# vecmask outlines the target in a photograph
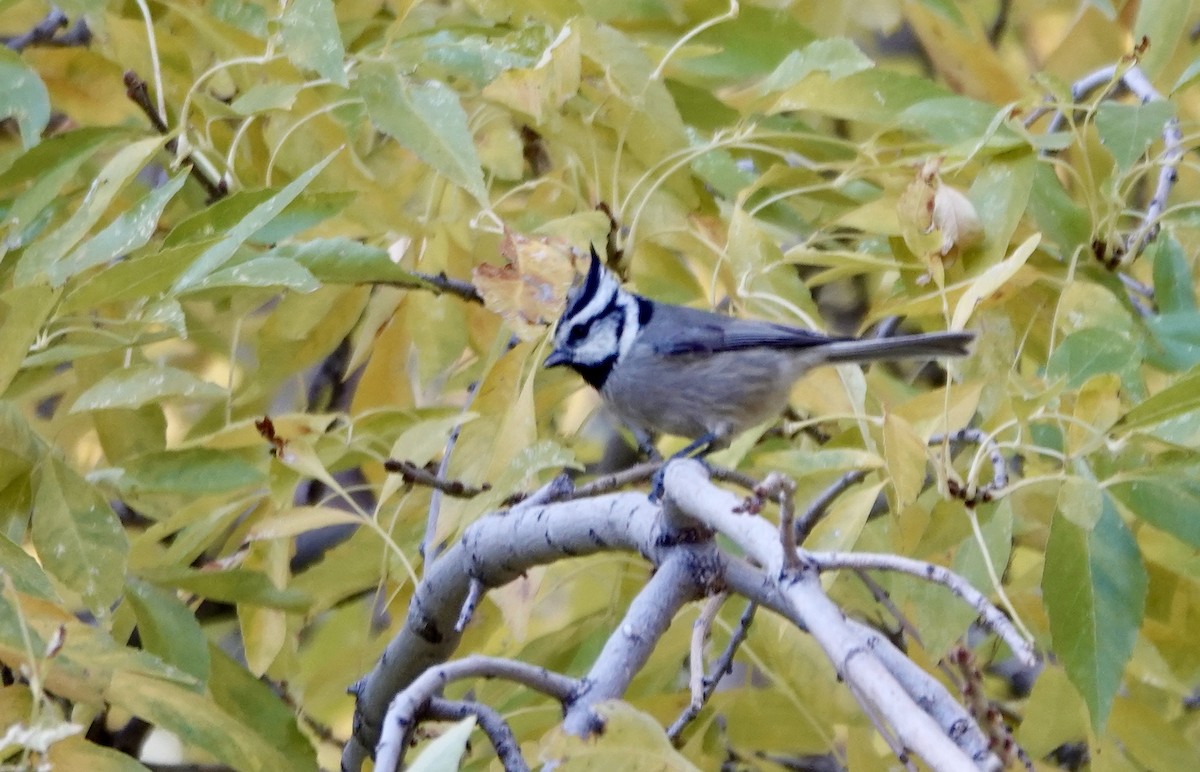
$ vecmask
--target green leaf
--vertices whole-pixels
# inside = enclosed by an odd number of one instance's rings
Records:
[[[1192,311],[1197,311],[1196,291],[1193,285],[1191,266],[1181,244],[1172,234],[1164,232],[1155,241],[1153,247],[1153,279],[1155,304],[1160,313],[1167,314]]]
[[[1153,476],[1131,482],[1114,484],[1108,488],[1112,495],[1139,518],[1185,542],[1195,548],[1200,548],[1200,469],[1194,466],[1155,468]]]
[[[1127,171],[1143,156],[1151,142],[1162,134],[1165,123],[1175,115],[1173,104],[1164,100],[1159,100],[1142,104],[1130,105],[1105,100],[1097,109],[1095,118],[1097,130],[1101,141],[1113,155],[1121,171]]]
[[[58,292],[44,285],[17,286],[0,295],[0,341],[0,395],[4,394],[21,368],[22,364],[49,317],[59,296]]]
[[[117,195],[145,166],[166,140],[161,137],[153,137],[134,142],[120,149],[96,176],[96,182],[89,190],[83,201],[67,220],[44,237],[30,245],[17,263],[15,279],[18,284],[29,284],[35,277],[45,274],[53,263],[59,260],[80,241],[101,218]]]
[[[290,110],[295,102],[295,98],[302,88],[300,84],[261,83],[256,84],[240,95],[230,104],[230,108],[241,115],[248,116],[272,110]]]
[[[1182,89],[1193,85],[1200,76],[1200,59],[1196,59],[1192,61],[1178,78],[1171,90],[1172,94]]]
[[[125,600],[130,604],[137,620],[139,638],[143,649],[157,656],[165,662],[195,677],[200,685],[208,680],[209,663],[208,642],[192,610],[182,603],[174,593],[168,593],[141,579],[131,576],[127,579]]]
[[[828,38],[814,41],[800,49],[791,52],[758,86],[760,93],[766,94],[787,89],[815,72],[824,72],[833,80],[873,67],[875,63],[857,47],[854,42],[846,38]]]
[[[391,65],[380,62],[364,62],[357,71],[354,91],[362,98],[373,121],[378,127],[451,181],[463,188],[484,205],[487,201],[487,192],[466,114],[456,93],[443,84],[433,81],[416,86],[400,76]]]
[[[186,495],[199,495],[223,493],[266,483],[266,453],[256,448],[245,450],[215,450],[202,447],[149,453],[130,460],[121,481],[121,485],[134,493],[141,492],[170,493]]]
[[[422,284],[421,279],[393,262],[385,249],[367,245],[345,238],[319,239],[277,247],[267,254],[293,260],[306,268],[320,281],[328,283],[353,284],[394,282],[410,284]]]
[[[256,678],[215,644],[210,644],[211,675],[208,686],[213,699],[226,713],[271,743],[289,762],[286,768],[296,770],[316,768],[315,749],[297,725],[297,710],[285,703],[270,684]]]
[[[1070,679],[1087,703],[1093,727],[1099,731],[1105,724],[1125,666],[1131,656],[1144,611],[1148,580],[1135,540],[1118,515],[1110,498],[1105,497],[1101,514],[1093,529],[1083,528],[1059,512],[1053,519],[1047,544],[1042,589],[1049,618],[1054,651],[1062,663]]]
[[[0,224],[8,232],[4,241],[4,248],[13,249],[24,246],[37,235],[40,226],[49,220],[50,211],[45,208],[59,196],[64,185],[74,179],[80,167],[94,154],[111,142],[129,142],[132,136],[127,130],[107,128],[84,128],[52,137],[20,156],[0,178],[0,190],[32,183],[16,198]]]
[[[49,122],[50,114],[50,104],[48,90],[37,73],[25,65],[18,55],[0,45],[0,118],[12,119],[16,122],[25,149],[36,145]]]
[[[182,171],[162,185],[150,191],[135,205],[115,218],[112,222],[96,235],[76,248],[71,254],[47,267],[46,273],[52,285],[58,287],[78,273],[122,256],[146,244],[154,234],[163,211],[187,180],[188,172]]]
[[[281,288],[304,293],[315,291],[322,285],[305,267],[292,260],[270,256],[265,256],[252,259],[214,272],[188,290],[189,293],[218,288],[259,287]]]
[[[1200,363],[1200,312],[1191,311],[1185,312],[1164,314],[1146,319],[1146,325],[1152,336],[1151,344],[1147,350],[1147,361],[1160,369],[1172,371],[1181,371],[1186,370]]]
[[[475,716],[470,716],[455,723],[435,739],[428,743],[417,757],[407,768],[410,772],[458,772],[470,736],[476,725]]]
[[[1200,369],[1195,368],[1166,388],[1150,397],[1134,407],[1118,420],[1115,428],[1129,432],[1151,426],[1200,408]]]
[[[189,592],[209,599],[231,603],[242,603],[299,612],[307,611],[312,601],[306,593],[293,589],[281,589],[275,586],[268,577],[259,572],[243,569],[235,569],[212,571],[183,568],[146,569],[142,574],[143,578],[156,584],[168,586]]]
[[[166,292],[177,278],[203,253],[218,242],[211,240],[183,244],[173,248],[149,251],[136,257],[121,261],[86,279],[76,288],[69,291],[62,303],[63,313],[89,309],[100,304],[156,297]]]
[[[1092,225],[1089,212],[1069,195],[1051,167],[1043,163],[1038,163],[1036,169],[1027,212],[1032,214],[1039,230],[1045,234],[1047,240],[1057,245],[1062,254],[1068,255],[1078,246],[1086,244],[1090,241]]]
[[[331,0],[294,0],[285,7],[281,20],[284,52],[293,63],[300,67],[314,70],[327,80],[344,87],[349,84],[344,68],[345,51]]]
[[[174,283],[174,289],[179,292],[195,285],[212,272],[219,268],[231,258],[242,244],[281,213],[312,181],[333,159],[339,150],[327,156],[268,199],[254,207],[247,215],[226,231],[227,235],[203,252],[195,261]]]
[[[0,566],[3,566],[3,573],[11,579],[16,590],[24,594],[49,600],[57,600],[57,596],[45,572],[38,562],[4,534],[0,534]]]
[[[183,370],[161,365],[143,364],[121,369],[105,377],[81,394],[71,408],[72,414],[89,410],[119,408],[135,408],[167,398],[204,399],[221,399],[227,395],[226,390]]]
[[[221,763],[245,772],[265,772],[269,770],[296,769],[276,749],[271,741],[256,734],[242,722],[221,711],[212,700],[170,681],[123,670],[115,674],[107,696],[112,704],[176,735],[185,745],[205,752]]]
[[[110,605],[122,593],[128,544],[118,518],[104,498],[81,477],[51,453],[33,472],[34,508],[32,540],[42,564],[52,576],[83,597],[91,610],[97,611]]]
[[[1066,377],[1068,388],[1076,389],[1096,374],[1114,372],[1120,373],[1136,366],[1139,360],[1136,348],[1132,342],[1108,329],[1089,328],[1070,334],[1051,355],[1046,367],[1046,373],[1049,378]]]
[[[50,747],[46,756],[49,768],[62,769],[88,770],[88,772],[150,772],[147,767],[128,754],[90,742],[80,736],[74,736],[55,743]]]

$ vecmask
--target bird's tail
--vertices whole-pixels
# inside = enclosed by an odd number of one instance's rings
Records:
[[[880,338],[866,338],[841,341],[823,346],[826,362],[835,363],[914,358],[933,358],[947,356],[966,356],[969,352],[969,345],[975,338],[974,332],[941,332]]]

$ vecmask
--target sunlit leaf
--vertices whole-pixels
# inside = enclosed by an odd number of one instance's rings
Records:
[[[457,95],[445,85],[435,82],[416,85],[401,77],[392,66],[381,63],[365,62],[357,69],[354,89],[364,101],[373,120],[382,130],[450,180],[464,188],[480,202],[486,202],[488,197],[465,113]]]
[[[54,578],[81,595],[92,609],[100,609],[113,602],[122,592],[128,542],[115,513],[103,497],[54,455],[50,455],[34,471],[34,508],[32,538],[41,563]]]
[[[205,381],[186,371],[167,366],[143,364],[121,369],[105,377],[79,396],[71,408],[72,413],[97,409],[134,408],[166,398],[197,399],[202,400],[219,399],[226,396],[226,390],[212,383]]]
[[[228,261],[245,241],[279,215],[312,181],[334,158],[336,151],[314,165],[278,192],[256,206],[244,217],[235,224],[228,228],[227,235],[203,252],[174,283],[174,290],[180,291],[190,288]]]
[[[68,253],[103,216],[114,199],[146,164],[152,155],[160,149],[165,140],[159,136],[133,142],[121,148],[100,172],[96,182],[67,221],[29,246],[18,260],[15,276],[17,282],[24,284],[47,272],[52,264]]]
[[[16,375],[53,309],[60,294],[45,285],[33,285],[21,287],[15,287],[0,295],[0,327],[4,332],[0,337],[0,394],[4,393]]]
[[[122,672],[115,675],[109,697],[114,705],[175,734],[188,746],[205,751],[218,761],[236,769],[288,769],[292,767],[274,746],[275,738],[260,736],[244,723],[221,711],[210,699],[167,681],[130,672]]]
[[[427,744],[407,768],[415,772],[456,772],[459,768],[471,734],[477,722],[473,715],[455,723],[439,736]]]
[[[221,493],[263,483],[265,479],[266,451],[256,454],[248,451],[216,450],[201,448],[191,448],[148,453],[140,456],[125,469],[120,483],[132,491],[174,493],[184,495]],[[259,456],[258,463],[254,461],[255,455]]]
[[[267,254],[291,259],[308,269],[321,282],[350,284],[398,282],[408,284],[421,284],[421,279],[396,264],[385,249],[342,238],[319,239],[277,247]]]
[[[121,214],[100,232],[77,248],[63,259],[48,266],[46,272],[52,285],[58,286],[77,273],[121,256],[144,245],[153,236],[163,210],[187,180],[187,172],[180,172],[163,184],[150,191],[135,205]]]
[[[186,568],[156,569],[143,572],[143,578],[156,584],[168,586],[214,600],[232,603],[243,603],[292,611],[305,611],[309,605],[309,597],[298,590],[277,588],[263,573],[241,569],[215,570],[195,570]]]
[[[345,52],[342,43],[332,0],[294,0],[285,6],[281,20],[284,45],[283,50],[298,66],[313,69],[324,78],[345,87],[348,83],[344,67]]]
[[[1200,408],[1200,369],[1193,369],[1172,384],[1130,409],[1119,421],[1116,428],[1125,431],[1133,431],[1148,427],[1191,411]]]
[[[217,270],[207,276],[189,289],[188,293],[201,292],[207,290],[246,287],[257,287],[285,289],[305,293],[314,291],[322,285],[306,268],[294,261],[279,257],[263,256]]]
[[[12,580],[13,586],[18,592],[54,601],[56,594],[44,570],[37,560],[3,534],[0,534],[0,565],[4,565],[4,572]]]

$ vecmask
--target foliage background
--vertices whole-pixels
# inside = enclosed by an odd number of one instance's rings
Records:
[[[189,754],[245,769],[333,767],[350,722],[348,685],[368,669],[407,608],[431,495],[382,472],[385,457],[435,462],[461,426],[447,473],[468,483],[493,483],[487,496],[443,503],[436,532],[447,539],[508,496],[602,453],[593,399],[570,373],[542,372],[543,336],[507,346],[516,322],[456,295],[433,293],[428,275],[468,279],[480,264],[499,264],[504,230],[583,245],[608,239],[607,205],[623,231],[624,269],[640,293],[794,323],[866,325],[899,314],[914,328],[942,329],[958,318],[981,337],[950,388],[933,388],[886,369],[818,371],[797,388],[794,403],[816,431],[744,438],[720,458],[754,472],[787,471],[810,496],[849,469],[872,469],[864,486],[839,499],[812,544],[900,553],[951,565],[994,594],[992,565],[1011,606],[1051,660],[1026,697],[991,684],[1035,760],[1068,743],[1087,743],[1093,768],[1189,769],[1200,753],[1195,701],[1200,633],[1200,332],[1195,296],[1197,49],[1188,32],[1200,17],[1190,2],[766,2],[735,5],[699,0],[605,2],[186,2],[72,0],[60,6],[94,33],[90,45],[0,50],[0,303],[0,662],[24,678],[0,688],[0,726],[33,725],[38,737],[6,746],[10,761],[30,758],[62,728],[139,716],[180,736]],[[741,653],[759,677],[715,696],[676,761],[713,769],[728,755],[832,753],[856,770],[885,766],[890,757],[809,640],[764,614]],[[632,556],[604,556],[546,568],[488,597],[462,647],[579,672],[603,641],[647,569]],[[929,435],[974,422],[1023,468],[1003,496],[972,509],[923,484]],[[598,759],[661,759],[653,723],[668,723],[688,699],[681,669],[690,619],[679,620],[627,697],[638,713],[591,750]],[[945,592],[886,575],[880,579],[922,638],[910,648],[930,669],[972,620]],[[1156,242],[1113,272],[1098,262],[1136,228],[1159,169],[1165,121],[1179,118],[1186,153]],[[503,684],[480,683],[475,693],[508,716],[532,760],[559,747],[557,709]],[[981,233],[960,242],[949,222],[930,235],[911,186],[925,161],[942,157],[938,182],[966,193]],[[1072,99],[1071,82],[1130,53],[1146,37],[1140,65],[1166,101]],[[75,735],[52,743],[48,757],[65,768],[142,769],[135,761]],[[20,35],[48,13],[42,2],[0,0],[0,32]],[[307,533],[361,522],[351,537],[306,564],[292,559]],[[125,93],[124,72],[143,77],[169,131],[163,137]],[[849,576],[832,591],[865,618],[895,624]],[[952,461],[956,478],[986,483],[986,458],[970,449]],[[1047,98],[1067,112],[1058,130],[1022,122]],[[216,203],[189,174],[184,159],[232,190]],[[253,423],[266,414],[287,446],[277,457]],[[477,741],[467,764],[486,767],[490,756]],[[891,513],[866,520],[880,490]],[[354,378],[345,390],[319,368]],[[1004,656],[984,640],[980,658]]]

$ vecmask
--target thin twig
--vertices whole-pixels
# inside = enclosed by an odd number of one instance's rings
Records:
[[[467,597],[464,601],[462,609],[454,628],[456,632],[462,633],[473,616],[485,591],[484,584],[477,579],[472,579],[470,583]]]
[[[381,285],[413,289],[426,289],[431,290],[438,294],[446,294],[453,295],[467,301],[483,305],[484,301],[482,297],[471,282],[463,280],[449,278],[443,271],[436,274],[430,274],[414,271],[409,272],[419,280],[415,282],[398,280],[382,282],[377,282]]]
[[[509,659],[473,655],[462,659],[429,668],[392,699],[387,711],[377,748],[376,769],[389,771],[398,769],[422,710],[436,694],[450,682],[472,678],[501,678],[512,681],[557,700],[565,706],[571,702],[580,689],[580,681],[544,668]]]
[[[871,593],[876,602],[883,606],[899,624],[904,633],[919,645],[923,645],[919,632],[892,600],[889,593],[863,569],[855,569],[854,573],[857,577]]]
[[[969,443],[985,448],[992,464],[993,473],[992,480],[973,491],[959,488],[955,485],[951,485],[951,493],[960,498],[969,506],[974,506],[979,503],[992,501],[1000,491],[1008,486],[1007,462],[999,446],[992,437],[980,429],[968,427],[949,433],[939,433],[930,437],[928,445],[933,446],[945,443]]]
[[[851,487],[865,479],[867,472],[863,470],[854,470],[844,474],[837,480],[814,498],[804,512],[795,522],[795,542],[802,545],[815,526],[823,519],[834,500]]]
[[[944,586],[976,611],[985,626],[1005,642],[1019,660],[1028,665],[1034,664],[1037,660],[1032,645],[1022,637],[1007,617],[980,592],[958,574],[942,566],[896,555],[868,553],[813,552],[807,555],[819,571],[846,569],[884,570],[907,574]]]
[[[492,485],[485,483],[478,487],[470,486],[458,480],[448,480],[409,461],[397,459],[387,459],[384,463],[385,470],[392,473],[400,474],[406,482],[432,488],[436,491],[457,498],[470,499],[490,490]]]
[[[763,500],[773,497],[777,498],[780,510],[779,532],[784,558],[784,569],[791,571],[800,568],[794,524],[794,496],[796,488],[795,482],[788,477],[778,472],[771,472],[754,491],[756,498]]]
[[[157,132],[165,136],[170,133],[165,116],[161,115],[151,100],[146,82],[131,69],[124,73],[124,82],[128,98],[141,109]],[[228,195],[228,186],[225,179],[216,180],[210,177],[196,157],[189,153],[182,159],[190,166],[190,174],[204,188],[208,195],[208,203],[212,203]],[[166,144],[166,148],[173,153],[177,151],[178,143],[176,138],[171,138]]]
[[[704,671],[704,645],[710,636],[713,624],[723,604],[729,597],[727,593],[722,592],[709,597],[703,605],[697,618],[693,623],[689,654],[689,689],[691,696],[690,706],[699,709],[703,702],[705,676]]]
[[[736,628],[722,653],[715,662],[712,671],[703,681],[701,696],[697,701],[694,692],[691,702],[667,730],[667,736],[676,747],[682,746],[682,732],[699,714],[725,675],[731,672],[734,658],[739,647],[746,639],[758,607],[757,603],[749,602],[744,610]]]
[[[1160,219],[1165,211],[1170,192],[1177,179],[1177,169],[1183,155],[1182,132],[1178,118],[1173,116],[1164,123],[1163,134],[1164,149],[1162,154],[1159,172],[1154,192],[1139,225],[1126,239],[1123,259],[1134,260],[1156,238],[1161,227]],[[1163,100],[1163,96],[1151,84],[1139,67],[1133,65],[1123,76],[1123,83],[1144,103]]]
[[[43,44],[53,40],[58,30],[66,26],[68,22],[68,18],[64,12],[56,6],[52,6],[48,14],[27,32],[21,35],[3,39],[4,45],[13,51],[20,52],[32,45]]]
[[[503,765],[506,772],[527,772],[529,767],[521,754],[519,744],[511,728],[499,712],[484,704],[472,701],[458,701],[435,697],[431,699],[424,712],[424,718],[445,721],[458,721],[470,716],[474,716],[479,727],[488,738],[498,758]]]

